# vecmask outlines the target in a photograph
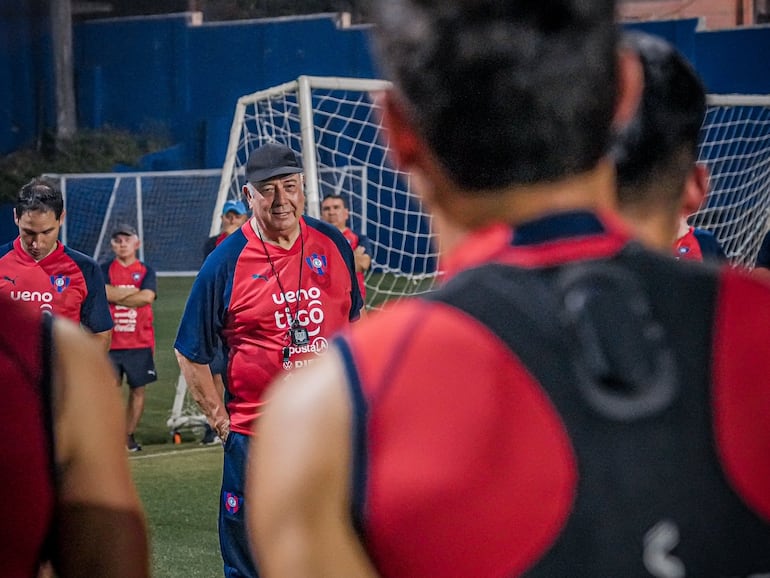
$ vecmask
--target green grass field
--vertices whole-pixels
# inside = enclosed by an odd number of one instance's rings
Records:
[[[198,445],[198,436],[193,431],[183,431],[183,444],[174,446],[166,424],[173,402],[179,371],[172,344],[193,278],[159,277],[158,282],[158,298],[154,306],[156,335],[156,363],[159,380],[147,387],[145,412],[135,435],[145,448],[139,453],[130,455],[132,470],[147,516],[150,533],[152,556],[152,575],[157,578],[175,578],[192,577],[211,578],[223,575],[217,532],[218,499],[222,467],[222,448],[218,446],[204,448]]]
[[[192,577],[211,578],[223,575],[217,532],[218,499],[222,467],[222,446],[199,447],[188,443],[175,446],[146,446],[141,453],[131,455],[130,460],[133,475],[145,509],[149,527],[152,559],[152,575],[156,578],[183,578]]]
[[[158,277],[158,296],[154,306],[156,337],[156,351],[155,358],[158,375],[158,381],[147,386],[145,411],[136,433],[136,437],[142,445],[171,444],[170,432],[166,426],[174,398],[179,371],[173,350],[173,344],[179,322],[193,279],[189,277]],[[194,437],[191,432],[183,433],[185,439],[192,440]]]

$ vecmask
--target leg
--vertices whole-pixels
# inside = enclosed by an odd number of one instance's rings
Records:
[[[258,578],[256,566],[251,556],[245,524],[245,512],[244,491],[246,460],[250,440],[249,436],[231,432],[225,444],[223,479],[220,499],[219,522],[220,546],[224,564],[224,573],[227,578]]]
[[[133,434],[137,427],[143,412],[145,401],[145,389],[144,385],[139,387],[130,388],[127,404],[126,412],[127,434]]]

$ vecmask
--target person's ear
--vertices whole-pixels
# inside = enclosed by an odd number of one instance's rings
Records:
[[[257,189],[250,183],[248,182],[243,185],[242,189],[242,193],[247,206],[253,208],[251,204],[255,197],[258,193]]]
[[[696,212],[701,206],[705,200],[708,193],[709,185],[709,171],[706,165],[702,163],[695,163],[686,180],[683,201],[683,214],[688,216]]]
[[[613,125],[616,130],[624,128],[634,117],[640,104],[644,85],[644,72],[642,64],[637,53],[628,47],[620,47],[618,54],[618,72],[617,76],[618,88]]]
[[[388,138],[389,150],[395,165],[401,169],[408,172],[416,164],[420,149],[419,139],[415,133],[409,120],[408,115],[394,90],[376,92],[373,96],[375,103],[381,112],[382,123]]]

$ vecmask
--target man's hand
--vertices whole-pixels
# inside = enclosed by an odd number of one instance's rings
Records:
[[[224,445],[229,435],[230,431],[230,420],[224,420],[215,425],[214,428],[217,434],[221,440]]]

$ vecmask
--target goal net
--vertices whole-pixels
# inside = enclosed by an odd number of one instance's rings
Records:
[[[388,158],[387,139],[380,124],[372,93],[389,88],[389,82],[353,78],[300,76],[297,80],[241,97],[237,102],[216,205],[212,215],[210,235],[219,232],[221,210],[227,200],[241,200],[246,165],[250,152],[269,141],[285,144],[302,156],[305,179],[306,213],[319,218],[322,199],[329,194],[340,194],[346,199],[350,212],[349,227],[358,234],[368,237],[372,254],[372,265],[365,275],[368,309],[375,309],[391,299],[427,291],[433,286],[437,273],[437,254],[431,229],[431,222],[418,199],[411,191],[408,175],[395,169]],[[173,430],[202,423],[187,392],[184,378],[180,376],[175,399],[168,425]]]
[[[116,224],[127,223],[135,226],[142,242],[139,248],[139,258],[153,267],[162,276],[192,276],[196,274],[204,258],[203,246],[209,234],[211,218],[218,195],[218,186],[221,179],[221,169],[210,170],[61,174],[43,174],[44,178],[57,184],[63,193],[66,215],[61,232],[62,241],[67,245],[91,256],[101,263],[113,257],[110,245],[110,235]]]
[[[752,268],[763,237],[770,227],[770,96],[736,95],[709,95],[706,119],[702,128],[699,160],[706,164],[710,172],[710,191],[703,206],[691,217],[691,224],[713,231],[732,264]]]
[[[436,244],[431,232],[430,219],[409,187],[409,175],[396,170],[388,160],[387,141],[370,93],[390,87],[386,81],[343,78],[301,77],[296,81],[241,97],[237,103],[216,206],[211,224],[211,235],[218,231],[220,210],[227,199],[240,199],[245,167],[250,151],[266,142],[281,142],[303,156],[308,214],[318,217],[322,198],[329,193],[346,194],[351,211],[350,228],[369,237],[373,247],[373,264],[366,276],[368,308],[376,309],[388,300],[429,290],[438,276]],[[713,231],[734,264],[752,266],[763,235],[769,229],[770,193],[770,97],[710,96],[699,157],[710,166],[710,192],[704,205],[691,219],[694,225]],[[170,424],[196,423],[195,410],[181,377]]]

